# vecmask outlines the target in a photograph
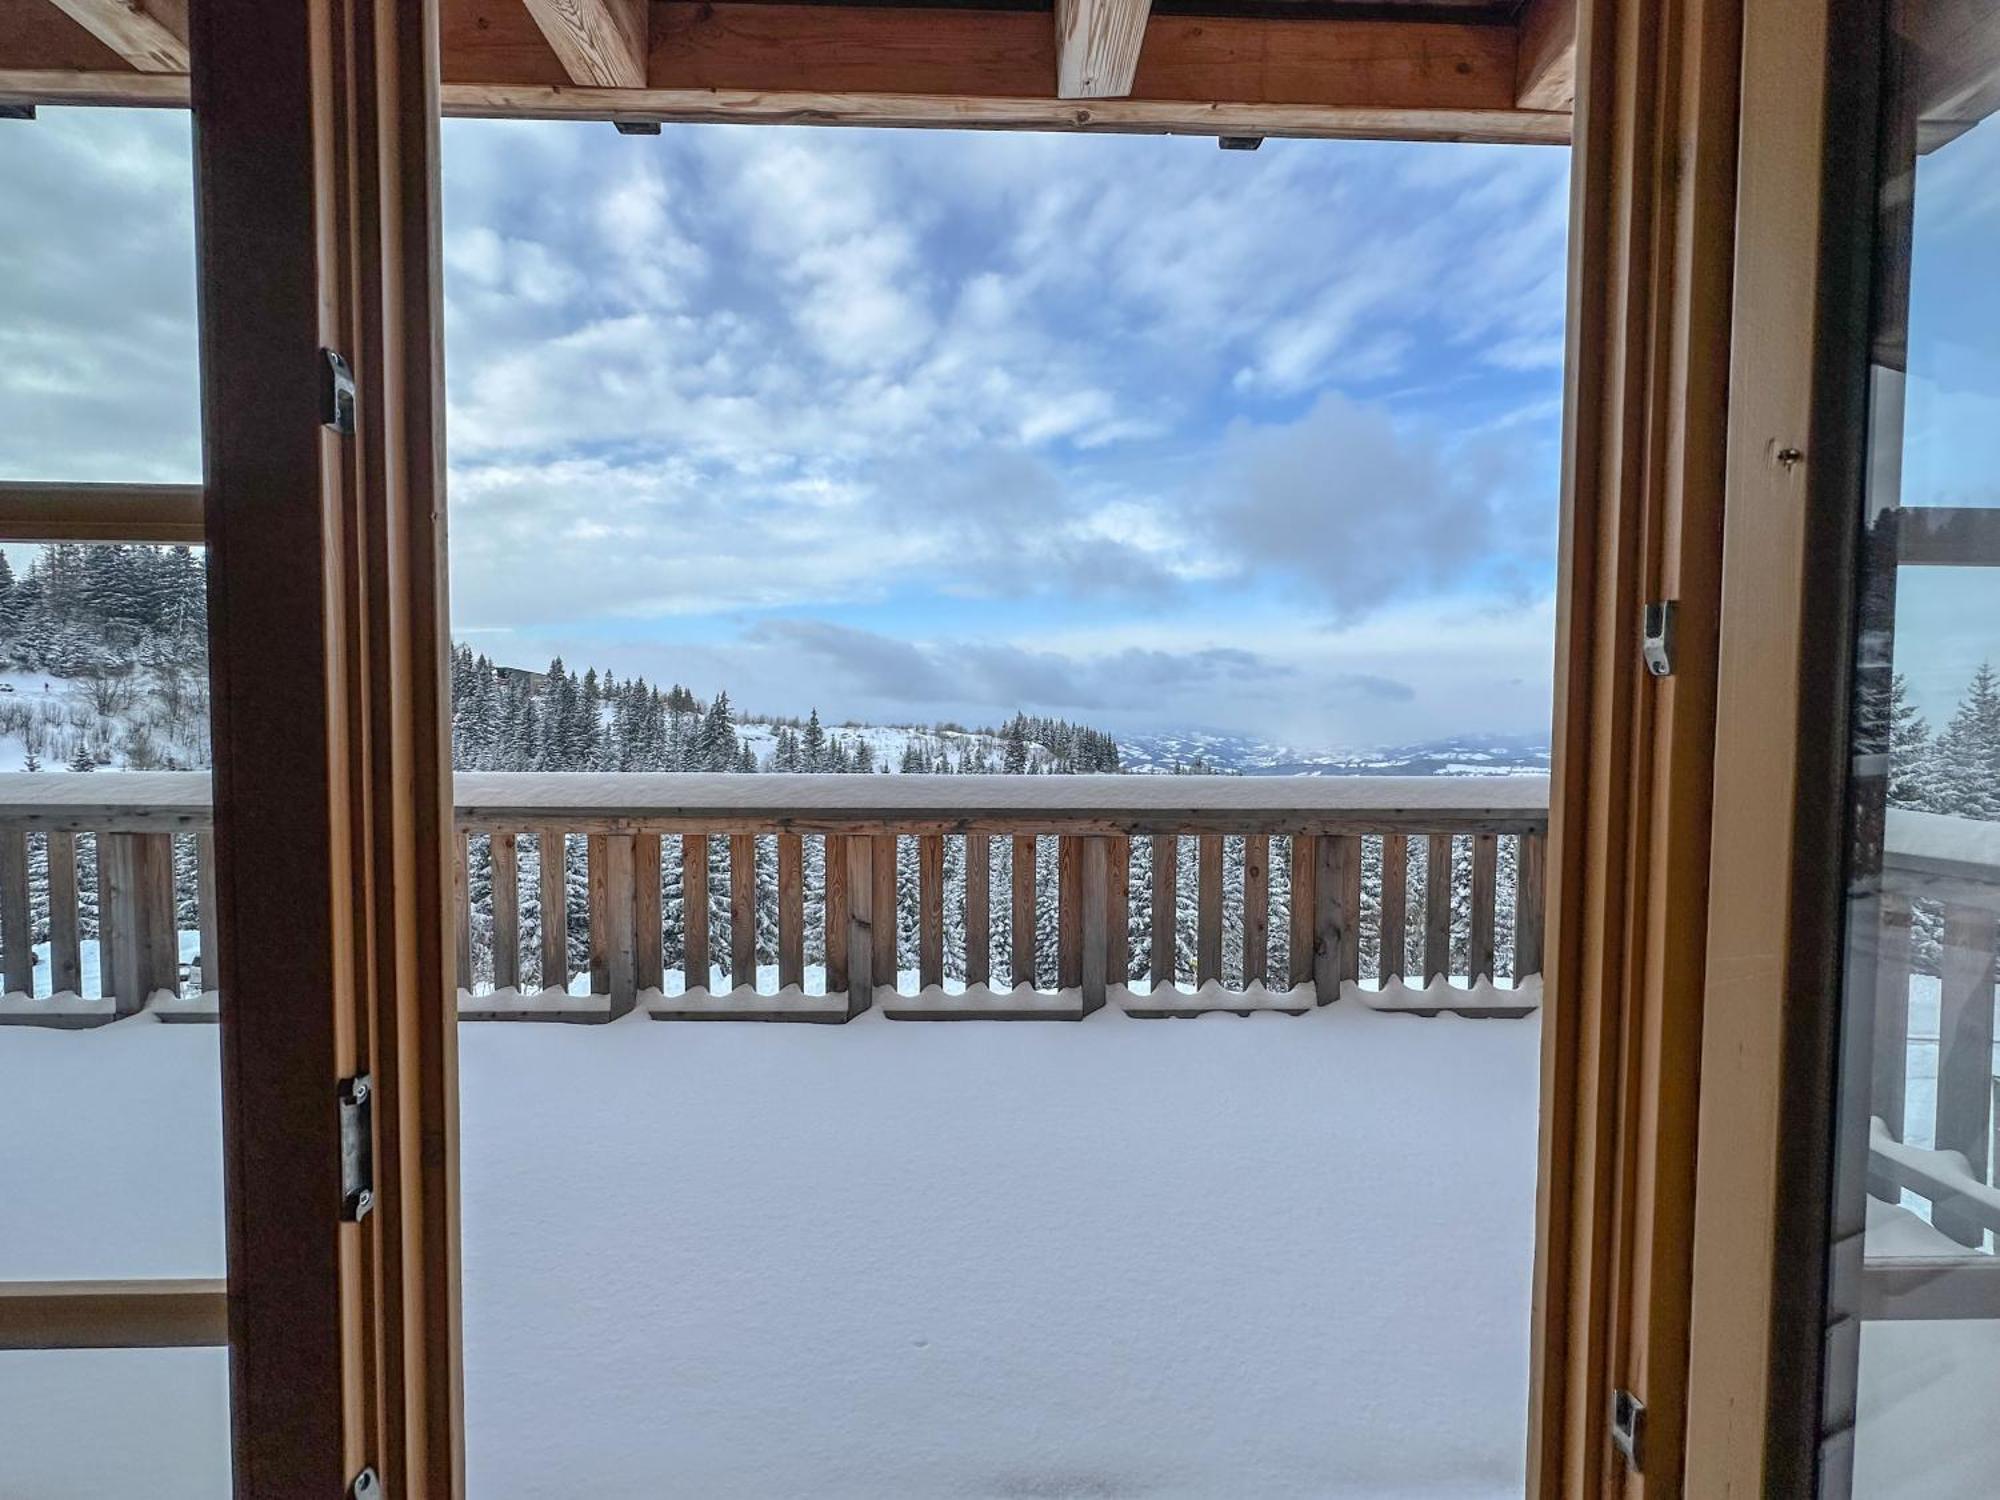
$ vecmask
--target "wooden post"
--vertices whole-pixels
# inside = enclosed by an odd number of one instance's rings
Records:
[[[877,842],[873,837],[856,835],[846,838],[847,892],[849,915],[846,957],[849,969],[849,1019],[872,1006],[876,981],[873,923],[875,885],[873,865]]]
[[[1078,840],[1079,982],[1082,998],[1082,1014],[1088,1016],[1106,1003],[1109,968],[1109,838],[1090,835]]]
[[[539,901],[541,929],[540,985],[545,990],[567,991],[569,984],[566,858],[566,836],[559,829],[545,826],[537,831]]]
[[[1540,833],[1519,835],[1517,858],[1513,982],[1517,987],[1526,976],[1541,974],[1543,965],[1543,943],[1546,888],[1546,837]]]
[[[1439,976],[1449,977],[1451,970],[1451,910],[1453,842],[1449,834],[1432,834],[1427,837],[1425,892],[1425,944],[1424,981],[1426,985]]]
[[[1490,981],[1494,978],[1495,916],[1497,889],[1498,840],[1494,834],[1475,834],[1472,839],[1471,904],[1468,972],[1470,983],[1476,986],[1482,978]]]
[[[4,975],[4,989],[9,994],[34,994],[34,957],[29,885],[27,834],[17,830],[0,831],[0,954],[5,956],[0,968]]]
[[[1105,909],[1108,951],[1107,962],[1107,980],[1110,985],[1127,985],[1130,977],[1130,923],[1129,900],[1131,843],[1128,835],[1120,834],[1107,838],[1107,883]]]
[[[605,834],[591,836],[588,842],[592,992],[608,996],[611,1017],[628,1014],[635,1004],[637,989],[635,862],[634,834]]]
[[[93,838],[96,857],[98,969],[99,998],[116,1000],[115,975],[118,955],[126,941],[117,930],[118,903],[114,898],[114,868],[122,857],[117,851],[116,836],[106,833],[94,833]]]
[[[965,835],[965,934],[966,938],[965,975],[968,988],[988,985],[990,981],[991,939],[991,839],[986,833],[974,832]]]
[[[1963,1154],[1975,1179],[1985,1182],[1989,1165],[1993,1068],[1996,917],[1991,910],[1949,902],[1944,906],[1944,931],[1940,964],[1940,1006],[1936,1098],[1935,1147]],[[1969,1246],[1983,1242],[1981,1227],[1941,1203],[1934,1206],[1933,1222],[1945,1233]]]
[[[1220,984],[1223,937],[1223,836],[1218,834],[1202,834],[1198,840],[1197,939],[1196,988],[1213,983]]]
[[[1080,842],[1078,836],[1064,835],[1058,841],[1058,923],[1057,986],[1059,990],[1080,989],[1082,982],[1082,879]]]
[[[1243,983],[1246,989],[1253,983],[1264,983],[1268,977],[1269,888],[1269,835],[1251,834],[1244,837]]]
[[[78,886],[75,837],[72,833],[49,833],[48,852],[52,993],[81,995],[81,954],[79,934]],[[201,834],[197,843],[200,877],[203,989],[215,990],[214,899],[213,842],[211,834]]]
[[[1039,982],[1036,959],[1037,927],[1036,838],[1030,835],[1012,837],[1010,879],[1010,986],[1036,988]]]
[[[1390,834],[1383,837],[1381,867],[1382,889],[1380,904],[1381,928],[1378,952],[1378,982],[1383,984],[1403,976],[1406,966],[1408,868],[1408,843],[1405,835]]]
[[[685,990],[707,992],[712,982],[709,917],[709,843],[706,834],[683,834],[681,840],[683,904],[683,973]]]
[[[1883,1121],[1891,1136],[1900,1141],[1904,1137],[1909,1045],[1908,1036],[1913,915],[1908,897],[1895,893],[1885,893],[1880,897],[1873,1009],[1870,1110]]]
[[[1290,909],[1288,913],[1288,985],[1293,992],[1315,983],[1315,957],[1316,875],[1318,860],[1318,837],[1311,835],[1293,835],[1290,840]]]
[[[456,941],[456,982],[458,990],[470,992],[473,982],[469,882],[469,835],[463,830],[455,830],[451,836],[453,851],[453,917]]]
[[[918,840],[919,870],[919,990],[943,986],[943,918],[944,840],[941,834],[924,834]]]
[[[1153,835],[1151,839],[1152,881],[1150,983],[1154,993],[1173,988],[1177,981],[1178,863],[1178,837],[1171,835]]]
[[[171,834],[114,834],[99,837],[100,914],[108,912],[112,940],[108,954],[100,947],[100,981],[106,995],[114,999],[114,1013],[120,1016],[138,1013],[157,990],[178,991],[178,963],[174,917]]]
[[[492,911],[492,969],[494,990],[519,989],[519,891],[516,834],[495,832],[490,835]]]
[[[824,839],[825,896],[823,909],[826,964],[825,990],[830,997],[849,988],[850,914],[849,838],[828,834]]]
[[[731,961],[729,981],[732,991],[758,989],[756,921],[758,900],[756,861],[756,836],[751,834],[732,834],[729,840],[731,932]]]
[[[661,834],[643,832],[634,836],[634,929],[636,948],[636,987],[641,992],[657,992],[663,989],[662,845]]]
[[[896,836],[892,834],[875,835],[871,867],[872,884],[870,938],[873,946],[872,972],[875,985],[897,989],[900,982],[900,966],[898,960],[898,849]]]
[[[779,833],[777,838],[778,924],[778,988],[795,987],[804,989],[804,901],[803,842],[801,834]]]
[[[1355,919],[1359,856],[1358,837],[1350,835],[1317,837],[1313,887],[1313,977],[1316,996],[1321,1005],[1339,999],[1341,983],[1358,971],[1358,949]]]

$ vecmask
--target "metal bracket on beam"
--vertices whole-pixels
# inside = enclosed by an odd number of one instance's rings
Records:
[[[1266,139],[1261,136],[1219,136],[1216,141],[1220,149],[1227,151],[1257,151]]]
[[[0,120],[17,120],[34,121],[37,117],[35,104],[5,104],[0,106]]]
[[[661,122],[654,120],[613,120],[614,127],[621,135],[634,136],[659,136],[662,130]]]

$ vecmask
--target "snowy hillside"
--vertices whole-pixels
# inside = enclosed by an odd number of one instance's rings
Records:
[[[1163,773],[1179,767],[1248,775],[1547,775],[1551,758],[1547,742],[1524,736],[1464,735],[1410,745],[1359,750],[1306,750],[1253,737],[1219,732],[1193,732],[1119,737],[1120,758],[1127,771]]]

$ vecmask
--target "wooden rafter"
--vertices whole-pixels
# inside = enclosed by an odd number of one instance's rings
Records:
[[[1154,14],[1147,20],[1128,94],[1118,98],[1059,98],[1057,33],[1047,14],[1029,10],[653,0],[643,87],[579,84],[523,0],[445,0],[440,9],[444,112],[458,116],[817,123],[1264,136],[1326,136],[1561,142],[1569,136],[1568,110],[1517,108],[1518,39],[1514,26],[1449,19],[1364,19],[1273,13],[1221,17]],[[136,72],[44,0],[0,0],[0,102],[186,105],[184,77]]]
[[[1131,92],[1151,8],[1151,0],[1055,0],[1054,14],[1057,55],[1056,96],[1063,99],[1118,98]]]
[[[49,0],[140,73],[185,74],[189,66],[187,0]]]
[[[1518,31],[1516,105],[1525,110],[1569,111],[1575,97],[1577,0],[1528,0],[1521,14]]]
[[[645,86],[648,37],[647,0],[522,0],[572,83],[592,87],[639,88]]]

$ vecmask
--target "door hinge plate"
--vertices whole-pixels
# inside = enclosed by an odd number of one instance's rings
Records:
[[[1624,1457],[1630,1469],[1636,1473],[1643,1472],[1646,1409],[1644,1403],[1629,1391],[1620,1388],[1612,1394],[1610,1433],[1613,1444]]]
[[[382,1493],[380,1481],[376,1471],[371,1467],[364,1467],[351,1483],[349,1494],[350,1500],[380,1500]]]
[[[321,419],[324,426],[341,436],[353,436],[355,431],[355,409],[356,385],[350,366],[337,351],[322,348],[323,361],[321,400]]]
[[[372,1082],[369,1074],[361,1074],[341,1081],[338,1094],[342,1200],[341,1217],[345,1222],[360,1222],[372,1208]]]

